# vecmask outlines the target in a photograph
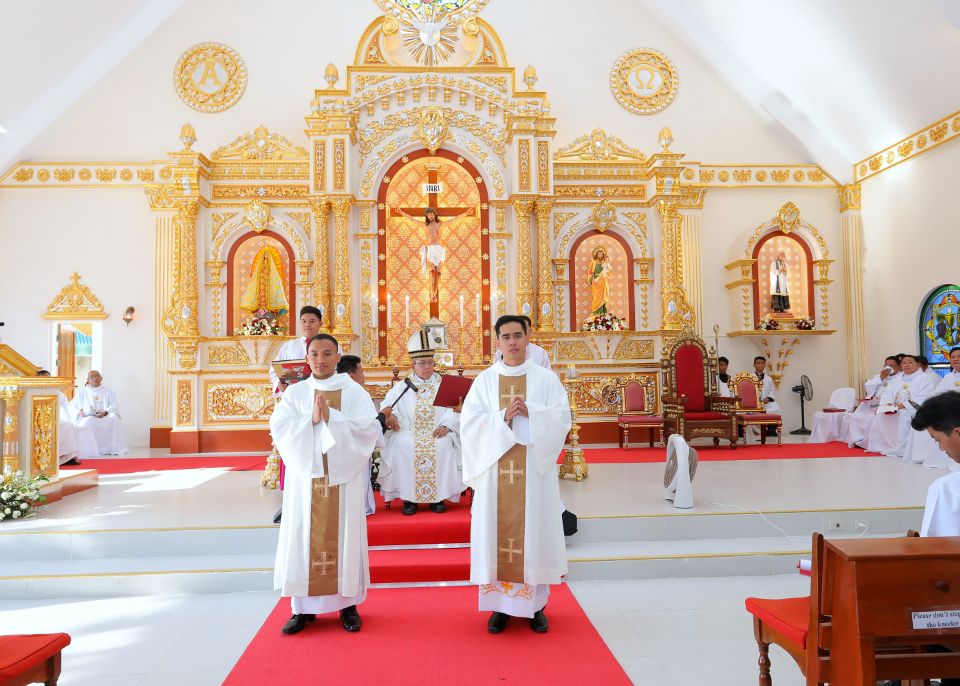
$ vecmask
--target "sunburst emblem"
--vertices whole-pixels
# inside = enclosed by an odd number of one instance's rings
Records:
[[[393,27],[399,26],[402,43],[418,63],[427,66],[433,66],[445,62],[455,51],[461,25],[466,32],[476,32],[475,18],[489,0],[375,0],[387,17],[397,23]]]

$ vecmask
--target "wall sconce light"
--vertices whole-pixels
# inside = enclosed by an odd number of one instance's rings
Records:
[[[135,316],[135,308],[132,306],[128,306],[125,311],[122,317],[122,321],[124,321],[127,326],[134,320]]]

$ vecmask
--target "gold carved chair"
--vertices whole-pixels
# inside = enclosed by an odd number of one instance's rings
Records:
[[[767,413],[761,399],[762,391],[762,384],[754,375],[748,372],[740,372],[728,382],[732,394],[736,403],[736,411],[738,427],[743,430],[745,446],[747,441],[747,431],[750,426],[758,426],[760,430],[760,443],[765,445],[766,437],[766,428],[772,426],[776,428],[778,446],[782,445],[782,418],[780,414]]]
[[[736,399],[720,396],[717,392],[716,356],[713,351],[708,352],[703,340],[690,328],[686,328],[664,349],[661,361],[662,410],[664,421],[664,441],[673,433],[679,433],[688,443],[694,438],[710,437],[717,446],[721,438],[729,441],[730,449],[736,449],[737,439]]]
[[[660,445],[664,445],[663,432],[664,422],[663,417],[654,413],[655,407],[656,382],[654,377],[647,375],[632,374],[618,378],[618,425],[620,429],[620,448],[629,448],[629,432],[631,428],[644,429],[648,431],[649,446],[653,447],[654,438],[659,431]]]

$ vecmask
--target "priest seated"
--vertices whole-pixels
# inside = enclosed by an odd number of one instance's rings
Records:
[[[70,406],[69,402],[62,391],[58,391],[58,431],[57,435],[59,466],[80,466],[79,458],[91,457],[98,455],[97,445],[91,429],[85,427],[81,428],[74,425],[74,411]],[[41,369],[36,376],[50,377],[51,375],[49,371]]]
[[[102,376],[99,371],[90,370],[86,385],[78,391],[72,402],[72,406],[76,413],[75,425],[81,429],[86,428],[92,429],[99,455],[121,455],[126,453],[128,449],[123,433],[118,407],[117,397],[114,391],[102,384]]]
[[[930,377],[923,373],[915,355],[904,355],[901,360],[901,372],[898,382],[888,385],[880,395],[880,402],[866,442],[866,450],[890,456],[902,457],[909,435],[910,423],[915,411],[913,403],[920,404],[932,395],[936,389]]]
[[[430,509],[439,513],[446,512],[445,500],[457,502],[465,487],[462,481],[459,432],[460,416],[450,408],[434,407],[433,403],[442,378],[435,371],[434,350],[429,348],[425,334],[417,331],[410,340],[407,348],[412,361],[412,373],[388,392],[380,406],[382,412],[392,408],[386,419],[385,447],[382,452],[382,461],[388,467],[388,475],[381,480],[381,492],[386,502],[400,497],[403,501],[403,515],[416,515],[419,503],[428,503]]]
[[[893,388],[900,379],[900,358],[895,355],[886,357],[881,371],[865,382],[865,397],[861,399],[855,411],[845,416],[841,427],[841,440],[846,440],[850,448],[858,445],[865,448],[881,397],[889,388]]]

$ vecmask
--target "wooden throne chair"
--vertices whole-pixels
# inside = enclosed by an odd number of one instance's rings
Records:
[[[712,350],[709,354],[702,339],[691,328],[686,328],[664,350],[661,360],[662,411],[664,420],[664,441],[673,433],[679,434],[689,443],[693,438],[710,437],[717,446],[721,438],[729,441],[730,449],[736,449],[737,431],[736,399],[719,396],[717,392],[717,360]]]
[[[776,431],[778,446],[782,445],[782,415],[767,412],[761,399],[762,389],[761,382],[752,374],[748,372],[741,372],[729,381],[729,386],[736,402],[736,413],[738,426],[743,432],[745,446],[747,442],[747,431],[749,427],[756,426],[760,428],[760,443],[765,444],[767,427],[775,427]]]
[[[655,414],[655,378],[651,376],[628,375],[618,379],[618,424],[620,431],[620,448],[629,448],[629,433],[631,429],[648,430],[649,447],[653,447],[654,439],[658,430],[660,435],[660,446],[664,447],[663,430],[664,423],[663,417]]]

